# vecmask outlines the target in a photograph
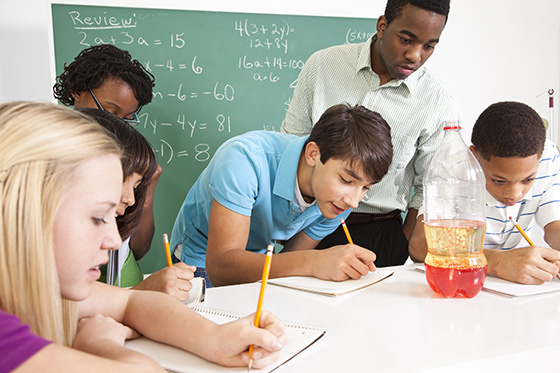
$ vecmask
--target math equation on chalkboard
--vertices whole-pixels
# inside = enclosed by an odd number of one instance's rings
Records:
[[[130,52],[155,78],[152,102],[144,107],[139,114],[140,124],[136,127],[150,142],[164,170],[157,189],[170,205],[178,205],[220,145],[229,138],[253,130],[278,131],[290,104],[299,74],[309,56],[317,50],[340,44],[368,41],[375,29],[376,19],[221,12],[63,4],[52,4],[52,20],[56,76],[84,49],[93,45],[108,43]],[[172,225],[163,218],[166,225]]]

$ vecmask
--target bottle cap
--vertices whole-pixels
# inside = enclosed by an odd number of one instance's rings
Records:
[[[451,126],[446,126],[442,129],[447,130],[460,130],[462,129],[460,125],[453,125]]]

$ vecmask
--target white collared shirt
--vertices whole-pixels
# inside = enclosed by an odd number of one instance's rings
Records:
[[[299,135],[307,135],[326,109],[336,104],[347,103],[354,105],[358,104],[381,114],[390,126],[394,152],[393,160],[388,173],[381,182],[373,186],[355,211],[370,213],[384,213],[397,209],[404,211],[410,208],[419,208],[423,199],[422,181],[426,166],[443,139],[443,122],[447,120],[459,120],[459,113],[454,100],[440,82],[424,66],[403,80],[393,80],[380,87],[380,77],[371,69],[370,60],[371,42],[375,35],[365,43],[340,45],[321,50],[313,54],[306,63],[300,74],[288,112],[281,128],[283,132]],[[410,202],[411,189],[414,185],[415,194]]]

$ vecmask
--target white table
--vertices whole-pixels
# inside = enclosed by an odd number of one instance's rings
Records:
[[[560,293],[519,298],[511,298],[482,291],[473,299],[461,298],[446,299],[435,294],[429,287],[422,272],[408,265],[390,268],[396,272],[392,277],[363,290],[334,298],[268,285],[263,308],[285,320],[327,328],[327,335],[280,368],[277,372],[412,372],[419,371],[442,372],[469,372],[482,371],[515,372],[560,371]],[[256,308],[260,284],[255,283],[209,289],[207,293],[207,306],[251,314]]]

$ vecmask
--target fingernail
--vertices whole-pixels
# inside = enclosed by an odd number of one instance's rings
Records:
[[[278,351],[282,349],[283,348],[282,343],[281,345],[278,341],[274,341],[274,342],[271,347],[272,347],[273,350]]]
[[[252,356],[253,359],[260,359],[262,357],[262,353],[258,351],[253,351]]]

